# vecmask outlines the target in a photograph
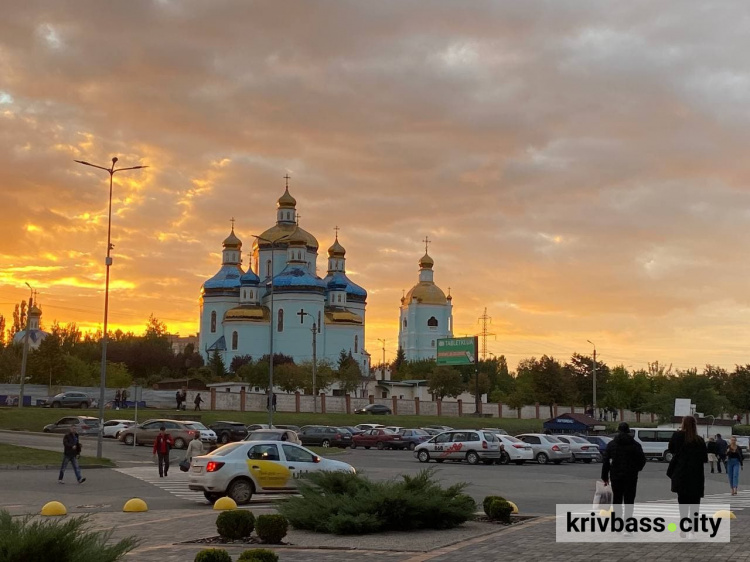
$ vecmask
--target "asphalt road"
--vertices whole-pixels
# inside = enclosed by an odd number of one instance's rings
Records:
[[[120,510],[125,500],[131,497],[141,497],[154,509],[192,508],[207,509],[207,504],[198,501],[187,492],[186,478],[175,466],[168,479],[159,480],[150,447],[129,447],[108,438],[104,444],[104,455],[118,463],[118,469],[93,469],[85,471],[87,480],[82,486],[75,483],[71,472],[67,477],[69,483],[63,486],[57,484],[56,470],[0,471],[8,484],[0,497],[0,505],[15,513],[36,512],[47,500],[58,499],[77,511],[96,510]],[[427,467],[434,469],[436,476],[445,484],[467,482],[467,492],[478,501],[491,494],[501,495],[516,502],[525,513],[553,514],[557,503],[590,503],[593,497],[594,483],[600,474],[601,464],[522,465],[492,466],[479,465],[470,466],[465,463],[420,464],[409,451],[358,450],[348,450],[334,458],[352,464],[359,472],[377,480],[397,479],[401,474],[414,474]],[[675,498],[669,489],[665,463],[649,462],[639,477],[638,502]],[[0,442],[22,445],[58,451],[62,450],[62,436],[1,431]],[[725,475],[706,474],[706,494],[723,493],[729,491]],[[96,438],[84,438],[84,454],[93,455],[96,449]],[[173,451],[173,459],[181,459],[181,451]],[[742,472],[740,485],[744,489],[746,479]]]

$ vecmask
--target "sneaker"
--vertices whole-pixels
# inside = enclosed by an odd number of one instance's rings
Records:
[[[64,484],[64,481],[62,480],[58,480],[58,484]]]
[[[80,484],[85,483],[86,479],[85,477],[78,480],[79,485]]]

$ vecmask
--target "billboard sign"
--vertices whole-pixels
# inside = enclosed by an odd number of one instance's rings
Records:
[[[471,365],[476,364],[478,357],[478,337],[451,338],[443,338],[437,340],[437,365]]]

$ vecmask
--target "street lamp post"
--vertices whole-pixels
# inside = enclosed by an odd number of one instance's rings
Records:
[[[108,308],[109,290],[110,268],[112,264],[111,249],[112,251],[111,236],[112,202],[113,186],[113,177],[115,173],[123,171],[147,168],[149,166],[136,166],[116,169],[115,165],[118,160],[118,157],[113,157],[111,166],[108,168],[89,163],[85,161],[75,160],[77,163],[106,171],[109,175],[110,180],[109,185],[108,219],[107,238],[107,248],[105,262],[105,292],[104,315],[102,342],[102,354],[100,374],[100,382],[99,413],[100,423],[97,441],[97,459],[102,457],[103,438],[105,391],[106,385],[106,369],[108,334]]]
[[[593,348],[593,374],[592,378],[593,382],[593,397],[592,404],[594,412],[594,418],[597,414],[597,396],[596,373],[596,346],[591,340],[587,340],[588,343],[592,344]]]
[[[25,330],[23,344],[23,349],[20,381],[19,402],[18,407],[23,409],[24,393],[24,389],[26,374],[29,344],[30,331],[29,322],[31,309],[33,305],[33,299],[34,291],[30,284],[26,282],[26,286],[30,288],[31,293],[27,309]]]
[[[268,402],[267,406],[268,410],[268,423],[269,427],[273,427],[273,389],[274,351],[273,347],[274,319],[274,288],[273,284],[274,272],[274,261],[276,245],[279,241],[286,239],[290,235],[286,235],[274,241],[272,241],[258,235],[250,234],[259,241],[263,241],[271,245],[271,269],[269,277],[270,308],[269,329],[269,387]],[[258,266],[260,270],[260,260]]]
[[[315,321],[313,320],[311,331],[312,331],[312,390],[314,405],[314,413],[317,414],[317,390],[316,385],[317,363],[317,331],[318,327]],[[311,313],[303,312],[301,314],[301,318],[304,322],[304,318],[308,316],[313,317]]]

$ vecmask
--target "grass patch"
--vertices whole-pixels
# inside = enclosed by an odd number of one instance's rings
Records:
[[[538,432],[542,430],[543,420],[508,418],[488,418],[421,416],[409,415],[371,416],[339,414],[288,413],[275,413],[274,423],[296,425],[300,426],[312,424],[338,426],[348,425],[352,426],[362,423],[376,423],[413,428],[429,425],[446,425],[456,428],[466,428],[495,427],[504,429],[512,435],[528,432]],[[0,408],[0,429],[15,430],[41,431],[46,424],[52,423],[67,415],[98,415],[98,409],[57,409],[28,407],[26,408]],[[246,424],[267,423],[269,415],[265,412],[203,411],[195,413],[205,425],[221,420],[229,420],[241,422]],[[139,422],[152,418],[169,418],[175,415],[175,410],[138,409]],[[134,409],[125,410],[105,410],[105,419],[133,419]],[[181,416],[191,412],[180,412]]]
[[[0,443],[0,466],[17,465],[39,466],[50,465],[59,465],[62,461],[62,437],[61,440],[61,448],[60,452],[56,452],[26,447]],[[115,466],[113,462],[106,458],[98,459],[94,457],[81,456],[79,463],[82,468],[93,465]]]
[[[332,447],[326,448],[314,446],[308,446],[304,448],[306,448],[318,455],[325,457],[329,457],[334,456],[341,455],[345,453],[346,449],[336,447]]]

